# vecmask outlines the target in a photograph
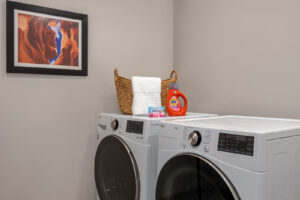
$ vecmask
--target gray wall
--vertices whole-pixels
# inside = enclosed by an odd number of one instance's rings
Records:
[[[113,68],[118,65],[120,73],[125,76],[138,75],[168,76],[171,70],[173,61],[172,54],[172,29],[173,12],[171,0],[85,0],[81,1],[65,0],[27,0],[23,2],[77,12],[89,14],[89,77],[54,76],[19,74],[7,74],[5,68],[6,59],[5,8],[5,0],[0,0],[0,47],[0,111],[0,200],[94,200],[96,196],[93,175],[93,162],[96,145],[97,121],[97,113],[104,111],[110,112],[118,111],[113,78]]]
[[[231,0],[174,0],[174,64],[180,75],[179,86],[187,95],[190,100],[190,110],[223,114],[236,114],[296,118],[300,118],[300,15],[299,11],[300,1],[290,0],[283,1],[275,0],[249,0],[245,1]]]

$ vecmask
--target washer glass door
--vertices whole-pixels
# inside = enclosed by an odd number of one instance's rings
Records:
[[[240,200],[235,190],[229,181],[221,171],[209,161],[204,158],[197,155],[191,154],[177,156],[169,160],[162,169],[159,176],[156,189],[156,200]]]
[[[135,160],[129,148],[122,139],[116,136],[108,136],[102,140],[98,147],[95,160],[95,177],[98,194],[101,200],[138,200],[139,196],[139,179],[137,167]]]

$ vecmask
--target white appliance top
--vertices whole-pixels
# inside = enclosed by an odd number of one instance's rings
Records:
[[[175,123],[178,125],[183,125],[199,127],[234,131],[249,132],[261,134],[273,132],[277,132],[291,130],[299,129],[299,135],[300,133],[300,120],[299,120],[272,118],[248,117],[249,116],[222,116],[218,117],[213,117],[201,119],[197,118],[187,119],[181,119],[169,121],[163,123]]]
[[[169,120],[173,120],[191,117],[192,118],[199,117],[210,117],[217,116],[217,114],[199,113],[191,112],[187,112],[185,116],[169,116],[157,118],[150,117],[146,116],[130,115],[126,115],[118,113],[101,113],[98,115],[107,115],[118,118],[122,118],[140,120],[157,121]]]

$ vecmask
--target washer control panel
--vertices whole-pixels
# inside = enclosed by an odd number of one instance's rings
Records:
[[[218,151],[222,151],[239,154],[251,156],[253,156],[254,150],[254,137],[252,136],[237,135],[233,134],[223,133],[219,133],[218,147]]]
[[[200,130],[196,128],[190,127],[185,127],[183,133],[183,139],[181,143],[180,142],[180,146],[184,148],[188,147],[195,148],[199,148],[205,152],[207,153],[210,151],[209,147],[210,145],[213,132],[210,130]]]

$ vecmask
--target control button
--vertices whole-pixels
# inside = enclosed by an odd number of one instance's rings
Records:
[[[209,148],[206,144],[206,146],[204,146],[204,150],[205,152],[209,152]]]
[[[183,140],[188,140],[189,139],[189,135],[184,133],[183,136]]]
[[[204,144],[209,144],[210,140],[206,139],[204,140]]]
[[[189,143],[194,147],[196,147],[200,145],[202,139],[201,135],[199,131],[194,131],[190,133],[189,136]]]
[[[117,130],[119,125],[119,123],[117,119],[116,119],[111,122],[111,126],[112,130]]]

